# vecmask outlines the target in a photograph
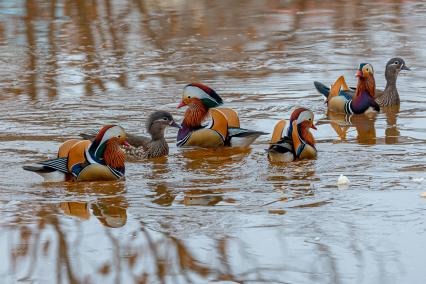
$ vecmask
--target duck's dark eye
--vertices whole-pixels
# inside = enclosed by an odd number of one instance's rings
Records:
[[[121,135],[118,135],[118,138],[121,138]]]
[[[188,99],[192,97],[191,96],[187,96]]]
[[[169,119],[167,117],[163,117],[163,121],[164,119],[165,121]]]
[[[395,61],[394,64],[397,65],[400,63],[397,61]]]
[[[369,68],[366,68],[366,71],[369,72]]]

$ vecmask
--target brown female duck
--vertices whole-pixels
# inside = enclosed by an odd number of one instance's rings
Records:
[[[127,139],[129,146],[123,148],[128,158],[142,159],[149,158],[153,158],[165,156],[169,154],[169,148],[165,138],[165,129],[170,126],[180,128],[180,127],[174,120],[172,115],[166,111],[156,111],[150,115],[146,123],[146,131],[150,134],[151,138],[136,135],[128,134]],[[93,139],[94,135],[93,134],[81,133],[81,136],[86,139]]]

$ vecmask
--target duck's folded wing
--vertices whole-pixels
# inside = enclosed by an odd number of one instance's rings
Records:
[[[276,143],[282,139],[284,132],[285,127],[287,123],[286,120],[281,120],[277,122],[274,128],[270,144]]]
[[[211,110],[210,108],[210,113],[212,120],[212,124],[210,127],[210,129],[214,130],[222,136],[223,140],[225,140],[228,135],[228,121],[226,116],[225,113],[220,110],[221,109],[212,108]]]
[[[385,91],[376,89],[375,94],[375,95],[374,99],[377,100],[381,98],[384,94],[384,92]]]
[[[216,109],[221,111],[225,116],[227,120],[228,126],[229,127],[239,128],[240,126],[239,116],[235,110],[229,108],[225,108],[221,107],[222,108],[216,108]]]
[[[131,145],[135,147],[142,147],[145,151],[146,149],[148,144],[151,140],[150,138],[143,136],[136,135],[132,134],[127,134],[127,142]]]
[[[349,91],[349,89],[343,76],[340,76],[331,87],[330,89],[329,96],[326,98],[329,100],[334,97],[337,96],[341,95],[341,91]]]

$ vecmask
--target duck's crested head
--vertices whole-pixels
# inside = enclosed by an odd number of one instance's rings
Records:
[[[297,121],[297,125],[303,126],[308,128],[317,129],[315,125],[314,124],[314,113],[310,110],[301,106],[293,111],[290,117],[290,123],[293,123],[293,121]]]
[[[207,108],[213,108],[223,104],[222,98],[211,88],[203,84],[199,83],[191,83],[184,87],[181,104],[180,102],[178,108],[185,106],[191,106],[192,104],[201,103]]]
[[[392,58],[387,62],[385,72],[385,77],[388,83],[392,84],[396,83],[397,78],[400,71],[403,70],[410,71],[410,68],[406,66],[405,62],[402,58],[396,57]]]
[[[164,129],[170,126],[173,127],[181,128],[174,120],[172,114],[166,111],[161,110],[159,111],[152,112],[148,119],[146,123],[146,128],[148,133],[150,133],[153,139],[162,138],[164,138]]]
[[[358,79],[363,79],[373,77],[374,75],[374,70],[371,64],[367,63],[361,63],[356,73],[356,77],[360,78]]]
[[[390,69],[393,70],[398,71],[405,70],[410,71],[410,68],[406,66],[406,65],[405,61],[401,58],[397,57],[393,58],[392,58],[387,62],[386,66],[386,70]]]
[[[126,139],[126,133],[123,127],[122,127],[118,125],[106,125],[100,130],[95,138],[94,142],[98,145],[101,145],[108,141],[112,139],[118,142],[118,144],[122,145],[126,145],[127,144]]]
[[[96,160],[100,161],[104,160],[106,165],[117,169],[121,169],[124,174],[124,168],[125,156],[124,152],[120,149],[119,145],[129,145],[126,139],[126,133],[123,127],[116,125],[106,125],[99,131],[93,142],[88,150],[89,155]]]
[[[374,70],[372,65],[368,63],[361,63],[356,73],[356,77],[358,77],[358,82],[355,95],[356,97],[366,92],[372,97],[374,98],[375,96],[375,85]]]

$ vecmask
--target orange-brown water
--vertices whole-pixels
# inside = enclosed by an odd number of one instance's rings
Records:
[[[426,70],[426,3],[418,1],[168,1],[118,0],[68,1],[0,0],[0,153],[2,168],[0,172],[0,273],[3,283],[204,283],[216,281],[229,283],[424,283],[426,252],[426,200],[419,197],[426,184],[423,180],[426,161]],[[248,151],[178,149],[175,145],[176,129],[170,129],[167,134],[171,147],[170,157],[164,159],[127,163],[126,181],[111,183],[44,183],[36,174],[22,171],[22,165],[54,156],[60,142],[108,123],[118,123],[133,133],[143,134],[146,115],[157,109],[170,110],[179,121],[184,111],[176,109],[184,85],[193,81],[200,81],[214,88],[223,98],[227,106],[238,110],[243,126],[271,132],[276,119],[288,118],[294,106],[301,105],[313,109],[319,124],[316,132],[318,159],[281,166],[269,165],[264,150],[268,145],[269,136],[261,137]],[[359,63],[368,62],[374,65],[377,85],[384,88],[384,65],[393,56],[403,57],[412,71],[399,74],[398,87],[402,102],[400,110],[389,110],[374,117],[327,117],[323,98],[314,89],[312,81],[319,80],[329,84],[342,73],[355,85],[354,70]],[[348,176],[351,182],[348,188],[340,189],[335,185],[340,174]]]

